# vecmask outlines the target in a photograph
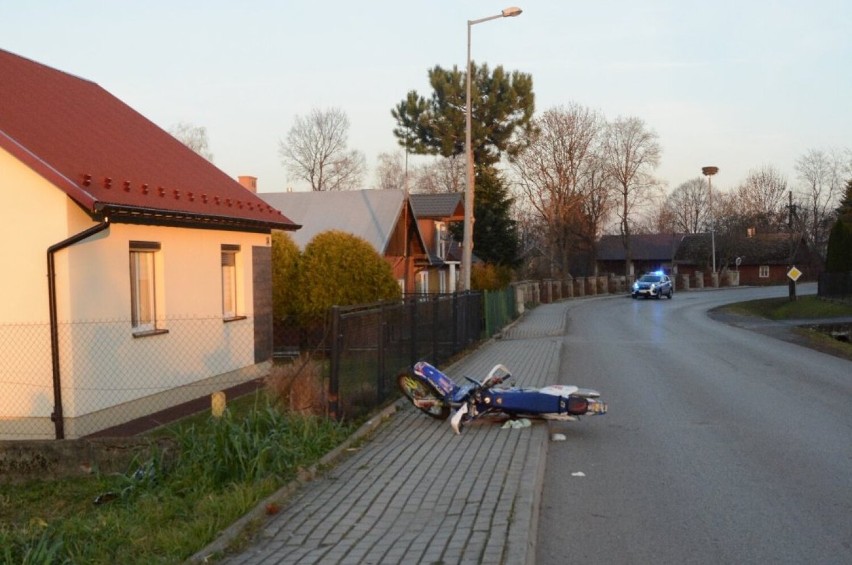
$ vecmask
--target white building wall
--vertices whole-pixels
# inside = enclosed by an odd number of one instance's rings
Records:
[[[3,196],[3,204],[0,208],[0,238],[3,242],[0,258],[0,358],[0,438],[8,437],[3,433],[3,423],[12,419],[18,422],[14,428],[35,437],[53,437],[53,426],[49,419],[53,406],[47,272],[47,247],[67,237],[68,229],[67,197],[4,150],[0,148],[0,192]]]

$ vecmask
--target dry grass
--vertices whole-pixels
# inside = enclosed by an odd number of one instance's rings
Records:
[[[327,384],[323,372],[323,367],[321,363],[313,359],[307,354],[303,354],[291,363],[282,365],[276,365],[265,380],[265,384],[268,392],[281,406],[286,406],[292,412],[322,416],[326,415],[327,409]]]

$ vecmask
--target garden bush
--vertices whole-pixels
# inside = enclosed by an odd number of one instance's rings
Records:
[[[400,288],[387,261],[376,252],[369,243],[358,237],[335,229],[317,234],[307,245],[299,261],[298,274],[298,297],[295,305],[303,322],[321,320],[331,307],[371,303],[379,301],[400,299],[401,293]]]

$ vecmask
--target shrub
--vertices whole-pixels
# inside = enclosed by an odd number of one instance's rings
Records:
[[[511,282],[512,270],[507,267],[486,263],[473,265],[471,272],[471,288],[474,290],[500,290],[506,287]]]
[[[402,295],[399,286],[393,276],[390,265],[364,239],[334,229],[316,235],[307,246],[299,261],[298,276],[298,310],[303,321],[320,320],[333,305],[351,305],[398,299]]]
[[[298,292],[298,271],[300,256],[300,252],[298,247],[287,232],[274,231],[272,235],[272,282],[273,286],[272,295],[274,316],[278,321],[296,313]]]

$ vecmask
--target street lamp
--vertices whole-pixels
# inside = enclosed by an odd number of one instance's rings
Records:
[[[480,19],[467,21],[467,51],[466,96],[466,118],[465,145],[467,165],[467,180],[465,192],[465,215],[463,235],[462,264],[462,282],[463,290],[470,290],[473,237],[474,209],[474,165],[472,143],[471,73],[471,29],[474,25],[498,18],[519,16],[523,11],[517,7],[510,7],[505,9],[499,14]]]
[[[712,271],[715,275],[716,269],[715,235],[715,213],[713,208],[712,191],[712,184],[711,179],[713,175],[717,174],[719,170],[718,167],[712,166],[702,167],[702,174],[708,177],[708,184],[709,200],[711,216],[711,236],[712,258]]]

